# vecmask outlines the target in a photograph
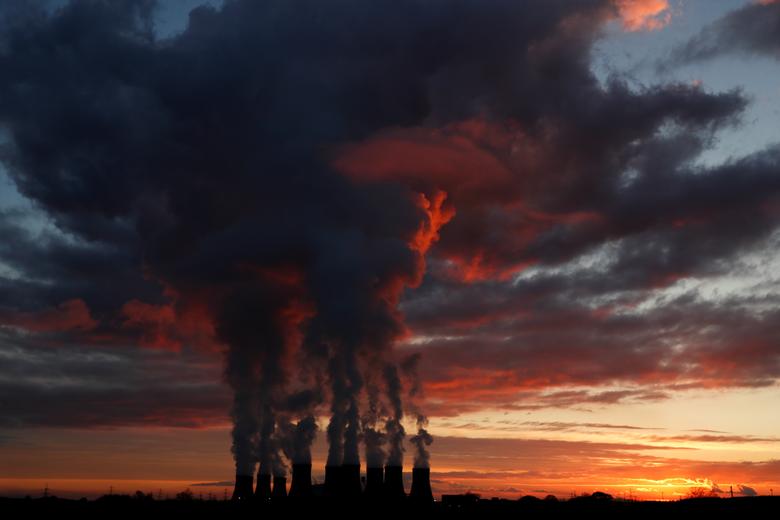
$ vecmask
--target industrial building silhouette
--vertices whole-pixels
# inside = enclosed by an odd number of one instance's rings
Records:
[[[394,501],[410,500],[425,503],[433,502],[429,468],[413,468],[411,488],[408,497],[404,488],[402,466],[367,467],[365,478],[361,478],[361,466],[357,464],[347,464],[339,466],[325,465],[325,480],[323,484],[312,484],[312,464],[293,464],[291,485],[288,495],[286,477],[258,473],[255,486],[253,491],[254,478],[250,475],[237,475],[232,500],[237,501],[253,501],[257,502],[287,500],[302,500],[319,497],[337,500],[351,500],[364,499]]]

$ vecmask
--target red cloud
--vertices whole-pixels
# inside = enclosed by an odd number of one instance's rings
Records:
[[[777,335],[776,315],[750,316],[738,309],[723,309],[712,307],[655,309],[638,315],[619,312],[595,312],[588,308],[563,310],[550,308],[534,309],[538,303],[534,297],[514,300],[492,288],[489,299],[483,301],[474,293],[470,296],[437,295],[442,300],[430,316],[422,315],[412,306],[407,307],[411,327],[418,336],[409,346],[422,353],[420,369],[425,385],[425,395],[436,414],[449,415],[487,407],[503,409],[582,406],[593,403],[664,399],[670,392],[696,389],[767,386],[780,377],[780,358],[776,344],[767,339]]]
[[[421,191],[429,192],[431,187],[443,188],[459,200],[471,200],[483,198],[488,195],[499,196],[502,188],[513,191],[511,173],[499,156],[484,147],[474,138],[476,127],[487,127],[487,123],[479,121],[467,121],[461,125],[454,125],[442,130],[425,128],[395,129],[382,132],[362,142],[345,146],[340,149],[333,163],[335,168],[351,178],[362,181],[371,180],[399,180]],[[508,136],[498,137],[492,137],[504,144]],[[482,132],[494,134],[498,133],[497,127]]]
[[[480,117],[451,124],[439,129],[421,127],[387,129],[363,141],[342,146],[336,152],[332,164],[341,173],[357,182],[400,181],[435,202],[445,192],[448,204],[429,220],[438,228],[445,224],[433,256],[442,261],[437,266],[439,273],[466,282],[494,279],[504,280],[533,263],[536,259],[523,257],[524,250],[543,233],[557,227],[590,227],[603,224],[601,216],[593,211],[580,211],[553,213],[536,208],[533,201],[549,187],[565,182],[561,175],[550,176],[550,145],[544,136],[529,137],[514,121],[492,122]]]
[[[92,318],[89,308],[82,299],[74,299],[63,302],[56,307],[33,312],[25,312],[9,313],[5,315],[0,315],[0,326],[7,326],[19,328],[36,333],[45,333],[75,331],[91,331],[97,326],[97,321]]]
[[[141,335],[139,343],[142,347],[157,348],[169,350],[179,350],[181,345],[176,328],[177,323],[175,310],[172,305],[154,305],[135,300],[131,300],[122,307],[121,313],[124,318],[122,327],[126,329],[135,329],[140,331]]]
[[[213,320],[207,305],[208,299],[204,296],[188,298],[185,306],[177,292],[167,286],[164,291],[170,302],[161,304],[151,304],[134,299],[125,303],[120,310],[121,329],[135,336],[137,343],[141,347],[174,351],[178,351],[186,344],[210,351],[215,347]],[[114,341],[115,338],[100,338],[100,341]]]

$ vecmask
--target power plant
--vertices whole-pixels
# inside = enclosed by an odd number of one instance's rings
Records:
[[[404,487],[403,467],[398,465],[390,465],[383,467],[370,467],[366,469],[365,479],[361,479],[361,466],[357,464],[345,464],[340,466],[326,465],[324,485],[312,485],[312,464],[293,464],[291,484],[288,494],[286,477],[258,474],[254,493],[252,493],[253,477],[248,475],[237,475],[233,495],[233,501],[252,501],[259,503],[287,500],[294,502],[303,502],[314,499],[322,499],[334,501],[352,501],[365,500],[396,503],[407,500],[422,504],[434,502],[429,468],[414,468],[412,472],[412,483],[408,497]]]

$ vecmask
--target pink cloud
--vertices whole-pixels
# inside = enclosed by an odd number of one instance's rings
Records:
[[[672,16],[672,12],[668,0],[614,0],[624,30],[632,32],[641,31],[650,31],[662,29],[670,23]]]

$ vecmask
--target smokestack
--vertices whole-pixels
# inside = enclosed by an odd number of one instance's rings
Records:
[[[366,487],[363,493],[368,497],[374,498],[382,495],[383,481],[383,467],[368,467],[367,472]]]
[[[312,466],[311,464],[293,464],[292,471],[292,481],[289,496],[295,498],[304,498],[311,497],[312,495],[311,470]]]
[[[234,491],[232,496],[232,500],[237,501],[248,501],[252,496],[252,491],[253,479],[252,475],[242,475],[236,474]]]
[[[403,481],[402,466],[391,466],[385,466],[384,493],[388,499],[397,499],[405,497]]]
[[[410,493],[410,497],[416,501],[425,502],[433,502],[433,497],[430,482],[430,468],[413,468],[412,480],[412,484]]]
[[[255,492],[255,498],[266,501],[271,497],[271,475],[267,474],[262,474],[258,473],[257,478],[257,482]]]
[[[282,499],[287,497],[286,482],[286,477],[282,476],[274,476],[273,481],[273,490],[271,495],[273,499]]]
[[[341,484],[340,480],[341,470],[341,466],[327,465],[325,467],[325,495],[331,497],[337,497],[339,494]]]
[[[350,498],[359,497],[362,491],[360,476],[360,464],[345,464],[341,466],[341,496]]]

